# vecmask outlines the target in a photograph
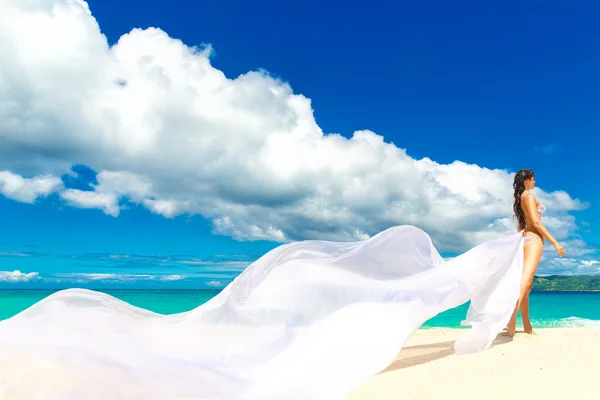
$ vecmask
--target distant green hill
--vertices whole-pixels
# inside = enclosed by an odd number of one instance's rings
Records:
[[[534,278],[532,290],[535,291],[600,291],[600,275],[582,276],[562,276],[556,275],[554,276],[536,277]]]

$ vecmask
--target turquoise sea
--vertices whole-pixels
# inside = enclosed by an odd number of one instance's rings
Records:
[[[531,318],[534,328],[572,327],[600,326],[600,293],[566,292],[535,292],[530,295]],[[190,310],[204,303],[217,294],[219,290],[101,290],[131,304],[162,314],[171,314]],[[52,293],[52,290],[0,290],[0,319],[6,319],[27,308]],[[465,316],[468,303],[437,315],[425,323],[421,328],[430,328],[443,327],[456,328],[460,327],[460,322]]]

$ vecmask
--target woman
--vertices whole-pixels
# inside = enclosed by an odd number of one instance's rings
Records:
[[[524,239],[524,252],[523,273],[521,283],[519,300],[508,325],[508,336],[515,336],[517,312],[520,308],[525,333],[534,334],[529,316],[529,295],[532,285],[533,279],[543,252],[544,238],[548,239],[555,247],[560,257],[564,256],[564,249],[548,231],[541,221],[541,217],[545,211],[545,207],[537,201],[534,195],[530,191],[535,187],[535,175],[531,169],[522,169],[516,173],[513,184],[514,192],[514,202],[513,209],[518,221],[518,230],[523,231]]]

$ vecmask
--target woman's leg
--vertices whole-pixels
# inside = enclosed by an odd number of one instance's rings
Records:
[[[520,309],[522,320],[523,322],[524,332],[528,334],[533,334],[533,330],[530,319],[529,312],[529,293],[527,293],[527,294],[524,298],[521,304]]]
[[[530,291],[535,273],[542,255],[543,247],[543,242],[540,240],[530,240],[524,244],[524,257],[523,272],[520,289],[520,295],[512,316],[507,327],[509,336],[514,336],[516,329],[516,323],[517,313],[523,301]]]

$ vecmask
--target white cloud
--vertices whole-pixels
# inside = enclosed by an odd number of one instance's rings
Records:
[[[18,252],[8,251],[9,252],[4,251],[0,251],[0,257],[28,257],[32,255],[29,253]]]
[[[62,188],[63,184],[59,178],[48,176],[38,176],[31,178],[26,178],[8,171],[0,171],[0,193],[9,198],[27,203],[34,203],[38,197],[44,197],[57,191]],[[2,137],[2,133],[0,133],[0,140]]]
[[[18,270],[13,271],[0,271],[0,282],[8,282],[12,283],[23,282],[28,282],[35,279],[39,278],[39,272],[24,273]]]
[[[186,276],[180,275],[169,275],[147,274],[128,274],[106,273],[60,273],[44,278],[51,280],[71,281],[75,281],[79,283],[83,283],[93,281],[131,282],[140,281],[162,281],[166,282],[171,281],[177,281],[186,279]]]
[[[215,287],[220,287],[224,286],[221,282],[212,280],[214,281],[210,281],[206,282],[207,287],[208,286]]]
[[[547,275],[595,275],[600,274],[600,261],[593,259],[580,259],[572,257],[567,257],[563,258],[554,258],[545,263],[541,264],[537,274],[542,276]]]
[[[109,47],[96,22],[79,0],[4,0],[0,5],[0,69],[5,77],[0,83],[0,168],[28,175],[65,173],[73,163],[82,163],[100,172],[93,193],[67,189],[60,196],[73,206],[98,208],[111,215],[119,215],[121,198],[141,204],[153,212],[169,217],[187,213],[201,215],[213,221],[215,232],[242,240],[363,239],[394,224],[414,224],[431,234],[440,251],[463,251],[470,246],[516,229],[512,216],[512,173],[503,170],[488,169],[458,161],[443,165],[427,158],[415,160],[402,149],[369,130],[358,131],[349,139],[337,134],[324,134],[315,121],[309,98],[294,93],[288,84],[256,70],[230,79],[210,64],[211,48],[199,49],[188,47],[159,29],[135,29],[121,37],[116,45]],[[538,189],[538,196],[548,207],[548,220],[561,239],[571,236],[577,227],[568,212],[586,206],[563,191],[547,193]]]
[[[598,266],[599,271],[600,269],[600,261],[598,260],[582,260],[580,261],[583,267],[591,267]]]
[[[220,261],[216,260],[212,261],[193,259],[188,260],[181,260],[176,262],[183,264],[195,266],[201,266],[213,268],[232,269],[238,269],[242,270],[246,268],[252,261]]]
[[[181,275],[167,275],[165,276],[161,276],[159,279],[163,281],[177,281],[181,280],[186,279],[186,277]]]
[[[92,191],[85,191],[73,189],[67,189],[60,193],[60,195],[64,200],[72,206],[80,208],[97,208],[103,210],[107,215],[118,216],[120,211],[118,204],[118,199],[115,195],[109,194],[105,194]]]
[[[97,273],[70,273],[68,274],[61,274],[60,277],[71,278],[75,278],[84,279],[92,281],[101,280],[115,280],[113,279],[119,280],[119,274]]]
[[[153,212],[164,216],[170,218],[178,215],[183,207],[178,206],[177,202],[170,200],[164,200],[144,199],[142,202],[147,208]]]

